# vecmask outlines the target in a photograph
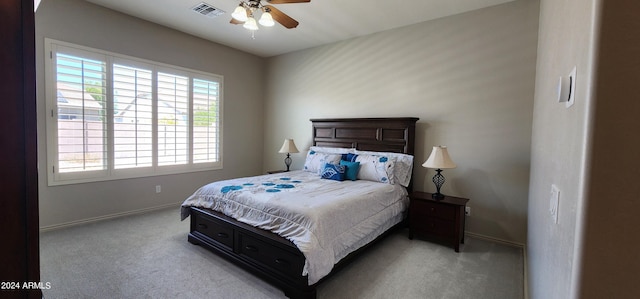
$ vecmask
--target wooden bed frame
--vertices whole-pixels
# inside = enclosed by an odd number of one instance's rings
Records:
[[[374,241],[350,254],[335,265],[331,273],[312,286],[308,285],[307,277],[301,275],[305,261],[305,257],[292,242],[276,234],[240,222],[219,212],[192,207],[190,212],[191,224],[188,239],[190,243],[202,246],[240,266],[283,290],[288,298],[315,298],[317,285],[351,260],[360,252],[393,230],[392,228]],[[414,154],[415,136],[415,124],[419,118],[350,118],[348,119],[311,119],[313,126],[313,145],[331,147],[355,148],[359,150]]]

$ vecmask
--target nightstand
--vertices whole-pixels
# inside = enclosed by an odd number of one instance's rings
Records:
[[[440,200],[433,199],[431,193],[421,192],[415,192],[410,193],[409,222],[410,226],[409,235],[409,239],[413,239],[414,233],[443,240],[449,242],[454,248],[458,253],[460,243],[464,243],[465,217],[465,207],[469,199],[450,196],[446,196]]]

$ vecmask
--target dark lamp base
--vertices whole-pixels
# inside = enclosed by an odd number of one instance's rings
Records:
[[[432,179],[432,180],[436,187],[436,192],[432,194],[432,198],[437,200],[441,200],[444,199],[444,195],[440,193],[441,188],[445,181],[445,177],[441,174],[442,170],[443,169],[436,169],[436,173]]]
[[[288,152],[287,155],[284,161],[285,161],[286,168],[286,172],[288,172],[290,170],[290,166],[292,162],[292,158],[291,160],[290,155]]]

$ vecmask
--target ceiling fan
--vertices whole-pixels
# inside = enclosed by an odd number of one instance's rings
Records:
[[[289,16],[271,5],[263,5],[261,0],[249,0],[247,1],[241,1],[238,7],[233,11],[230,23],[235,24],[242,24],[246,28],[253,31],[258,30],[258,26],[254,17],[255,12],[259,11],[263,12],[258,22],[262,25],[267,27],[271,27],[277,22],[289,29],[297,27],[299,22]],[[312,1],[310,0],[264,0],[271,4],[303,3]]]

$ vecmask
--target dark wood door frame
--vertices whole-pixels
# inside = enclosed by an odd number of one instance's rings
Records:
[[[32,0],[2,0],[0,4],[0,76],[0,99],[2,116],[0,120],[0,158],[2,162],[0,169],[0,224],[2,245],[0,251],[0,281],[5,289],[0,290],[0,298],[42,298],[42,291],[37,287],[40,282],[38,200],[36,95],[35,38],[34,4]],[[8,286],[13,286],[14,290],[6,290]]]

